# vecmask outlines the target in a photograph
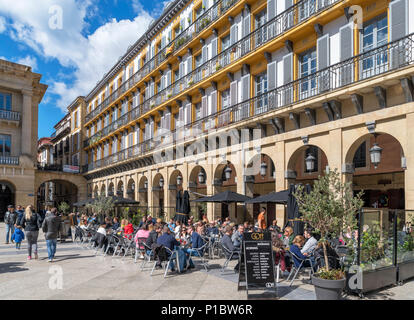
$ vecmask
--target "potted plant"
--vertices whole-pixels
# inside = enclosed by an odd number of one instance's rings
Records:
[[[299,210],[302,214],[303,221],[315,228],[315,231],[319,233],[321,237],[319,241],[323,247],[325,267],[321,269],[312,276],[312,282],[315,287],[316,296],[318,300],[339,300],[342,292],[346,284],[346,277],[343,270],[331,269],[329,265],[327,249],[327,242],[328,236],[338,237],[342,234],[346,233],[349,229],[355,230],[357,224],[356,215],[363,206],[362,191],[355,196],[354,195],[351,182],[343,183],[337,170],[336,169],[315,180],[313,187],[310,193],[306,193],[303,186],[299,186],[294,194],[298,204]]]

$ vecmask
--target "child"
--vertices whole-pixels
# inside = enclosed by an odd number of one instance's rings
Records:
[[[12,242],[13,240],[16,244],[16,249],[20,249],[21,246],[21,242],[24,240],[25,236],[21,226],[16,226],[15,230],[12,236]]]

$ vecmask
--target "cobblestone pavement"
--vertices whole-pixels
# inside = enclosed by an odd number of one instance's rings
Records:
[[[20,250],[16,250],[14,244],[4,244],[5,230],[3,222],[0,229],[0,299],[56,299],[60,300],[81,299],[134,299],[141,300],[145,299],[196,300],[202,299],[223,300],[233,299],[238,300],[243,300],[247,298],[245,291],[237,291],[237,275],[232,270],[236,261],[232,262],[228,270],[223,275],[219,269],[224,259],[216,259],[209,261],[210,267],[208,273],[196,262],[196,268],[183,274],[171,273],[164,280],[162,270],[157,270],[150,277],[150,268],[140,272],[140,261],[136,265],[130,257],[125,258],[96,255],[94,250],[84,248],[72,242],[58,243],[55,260],[52,264],[47,261],[47,253],[44,235],[40,231],[39,238],[39,259],[27,261],[27,242],[23,242]],[[291,288],[283,279],[278,285],[278,299],[287,300],[315,300],[314,287],[299,280],[295,281]],[[403,286],[399,286],[368,296],[373,299],[414,299],[414,281]],[[354,300],[358,297],[349,297]]]

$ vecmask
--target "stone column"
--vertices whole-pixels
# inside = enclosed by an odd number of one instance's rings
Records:
[[[288,159],[285,159],[286,155],[285,154],[285,141],[278,141],[275,146],[275,156],[271,158],[275,159],[275,176],[276,192],[282,191],[288,189],[287,181],[285,178],[285,172],[287,169],[287,165]],[[276,218],[278,222],[279,227],[283,227],[285,223],[285,205],[275,205],[276,214]]]
[[[414,145],[411,141],[414,136],[414,112],[406,115],[407,127],[407,139],[405,145],[403,141],[400,142],[404,147],[404,154],[406,159],[406,163],[407,169],[405,170],[404,181],[405,187],[404,185],[405,191],[405,206],[406,210],[414,210],[414,182],[413,184],[414,178]]]
[[[337,169],[340,173],[342,169],[342,163],[344,162],[344,158],[342,155],[342,130],[343,129],[340,128],[333,130],[332,129],[329,133],[329,153],[325,156],[327,156],[328,163],[330,170],[334,170]],[[326,168],[322,168],[323,171]]]

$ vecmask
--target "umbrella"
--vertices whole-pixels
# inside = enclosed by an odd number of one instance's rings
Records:
[[[288,203],[289,195],[289,190],[283,190],[285,191],[276,192],[272,192],[268,194],[254,198],[254,199],[246,201],[247,204],[258,203],[269,203],[286,204]]]
[[[93,199],[85,199],[87,200],[83,200],[73,203],[73,206],[77,207],[81,207],[93,202],[95,200]]]
[[[298,186],[291,184],[289,188],[289,197],[287,209],[288,215],[288,221],[286,225],[293,225],[294,233],[294,234],[298,235],[302,235],[304,231],[304,222],[296,220],[301,217],[296,199],[293,194],[296,190]],[[303,192],[310,193],[311,189],[310,185],[308,183],[305,187]]]
[[[253,199],[249,197],[232,191],[225,191],[215,195],[201,198],[192,201],[199,202],[211,202],[226,203],[230,203],[245,202]]]
[[[182,223],[187,224],[188,222],[190,210],[189,195],[188,191],[184,191],[184,195],[180,195],[182,194],[181,190],[177,192],[176,201],[176,214],[174,218],[174,221],[179,221]]]

